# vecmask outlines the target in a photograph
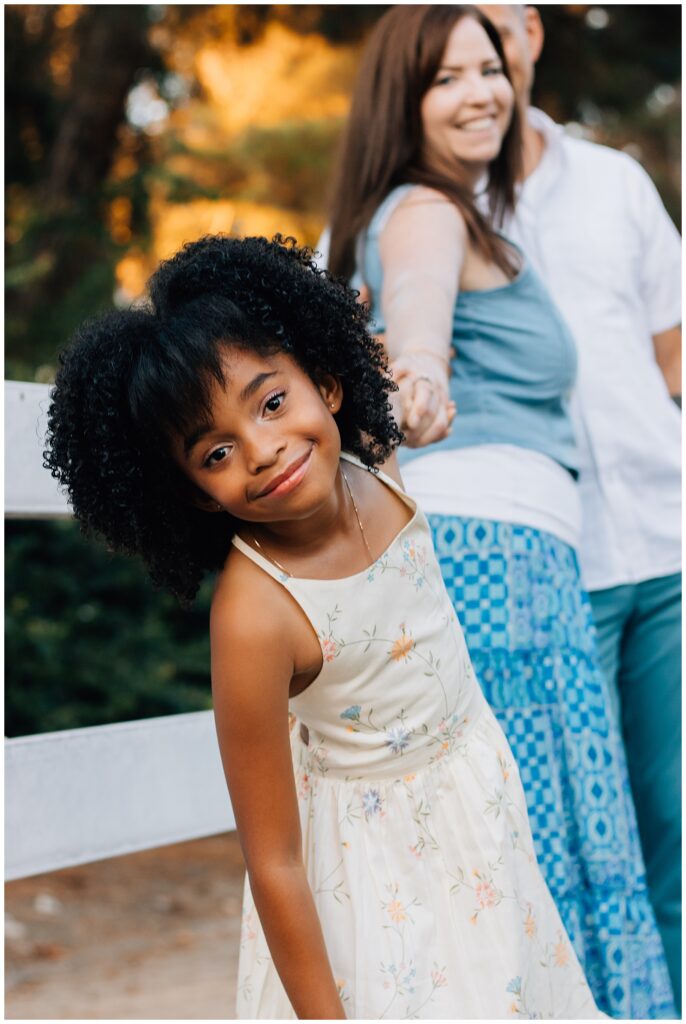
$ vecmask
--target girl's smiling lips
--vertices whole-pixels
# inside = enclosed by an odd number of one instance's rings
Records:
[[[297,487],[304,477],[309,466],[312,449],[311,447],[305,454],[295,459],[284,472],[275,477],[262,491],[257,494],[254,500],[274,496],[279,496],[288,493]]]

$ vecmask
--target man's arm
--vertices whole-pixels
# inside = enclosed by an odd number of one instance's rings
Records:
[[[680,325],[653,335],[653,342],[656,360],[665,380],[670,395],[674,398],[680,398],[682,393],[681,329]]]
[[[641,265],[639,286],[645,305],[647,323],[653,342],[655,357],[671,396],[680,400],[681,389],[681,238],[663,204],[657,189],[643,168],[627,156],[625,160],[627,195],[632,222],[638,226],[640,238]]]

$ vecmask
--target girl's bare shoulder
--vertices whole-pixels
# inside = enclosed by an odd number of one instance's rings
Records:
[[[217,579],[211,605],[210,618],[210,629],[213,651],[216,645],[239,644],[243,649],[251,644],[260,645],[266,642],[283,642],[284,638],[292,635],[294,614],[294,603],[282,586],[233,545]]]

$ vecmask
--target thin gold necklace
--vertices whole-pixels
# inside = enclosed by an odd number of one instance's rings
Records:
[[[369,558],[370,564],[374,562],[362,524],[359,513],[346,473],[341,465],[340,469],[349,495],[351,500],[355,515],[364,544]],[[253,533],[249,534],[257,550],[271,562],[287,576],[292,578],[292,574],[272,556],[267,553]]]

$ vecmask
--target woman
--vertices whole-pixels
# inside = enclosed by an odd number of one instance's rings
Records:
[[[596,652],[590,608],[580,583],[576,551],[580,526],[575,447],[566,401],[576,373],[575,349],[567,329],[540,282],[513,245],[491,228],[475,202],[480,192],[495,222],[512,205],[518,168],[519,127],[503,51],[496,31],[474,7],[430,5],[394,8],[379,21],[363,59],[338,169],[331,219],[330,270],[365,282],[370,290],[373,317],[386,342],[400,388],[404,428],[414,457],[402,467],[406,485],[429,513],[444,578],[464,628],[478,677],[508,736],[522,773],[539,860],[600,1007],[616,1017],[668,1017],[674,1013],[664,956],[649,901],[621,743],[612,724]]]

